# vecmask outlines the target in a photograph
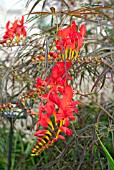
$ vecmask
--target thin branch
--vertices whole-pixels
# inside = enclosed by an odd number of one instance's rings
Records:
[[[106,111],[108,110],[106,110],[99,104],[86,94],[77,93],[80,94],[82,96],[86,97],[96,104],[101,110],[103,110],[114,122],[114,118],[111,114],[110,116],[110,113]]]

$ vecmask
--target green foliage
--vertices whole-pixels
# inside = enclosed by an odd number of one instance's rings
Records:
[[[98,139],[102,147],[102,148],[104,151],[109,162],[111,170],[113,170],[114,168],[114,160],[111,156],[107,149],[106,148],[103,144],[99,137],[98,138]]]

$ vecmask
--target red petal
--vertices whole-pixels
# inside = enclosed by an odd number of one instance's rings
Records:
[[[58,37],[63,39],[69,36],[70,31],[70,27],[66,27],[66,28],[58,30]]]
[[[61,140],[65,140],[65,137],[61,135],[58,135],[58,136]]]
[[[6,25],[6,29],[9,29],[10,21],[8,21]]]
[[[71,30],[77,31],[76,30],[76,25],[75,21],[72,21],[71,26]]]
[[[61,100],[61,105],[63,109],[68,105],[69,105],[72,100],[73,95],[73,91],[71,86],[70,85],[66,86],[65,91],[65,93],[63,94],[63,98]]]
[[[77,101],[72,101],[70,105],[73,106],[79,105],[83,105],[81,102]]]
[[[66,119],[65,120],[64,126],[68,127],[70,123],[69,119],[68,118]]]
[[[60,130],[69,136],[71,136],[72,132],[72,130],[66,127],[62,126],[61,128],[60,126]]]
[[[82,46],[83,41],[82,36],[80,33],[78,36],[78,52]]]
[[[56,64],[52,69],[52,77],[55,79],[59,78],[58,77],[58,68]]]
[[[84,24],[83,23],[80,27],[80,32],[82,35],[83,36],[87,35],[86,34],[86,28]]]
[[[24,17],[23,15],[20,21],[21,25],[25,24],[24,23]]]
[[[76,108],[74,108],[74,111],[77,115],[78,113],[78,109]]]

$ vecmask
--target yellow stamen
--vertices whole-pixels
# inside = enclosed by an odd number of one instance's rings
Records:
[[[35,59],[32,58],[31,61],[34,62],[35,62]]]
[[[49,85],[46,87],[50,89],[51,87],[51,85]]]
[[[42,140],[42,141],[45,145],[46,141],[43,139]]]
[[[48,136],[44,136],[44,139],[45,137],[48,141],[49,139],[49,137]]]
[[[52,59],[51,58],[50,54],[49,56],[48,54],[48,60]]]
[[[20,40],[20,36],[17,35],[16,38],[16,42],[19,42]]]
[[[7,39],[6,44],[9,45],[9,41]]]
[[[39,60],[44,61],[44,57],[40,57]]]
[[[74,55],[74,51],[73,49],[71,56],[71,60],[72,60]]]
[[[58,59],[61,59],[61,55],[59,53]]]
[[[63,124],[63,120],[60,120],[60,128]]]
[[[65,122],[65,121],[64,119],[63,122],[63,126]]]
[[[35,156],[35,154],[31,154],[31,156]]]
[[[59,128],[56,135],[56,138],[58,138],[58,136],[61,131]],[[63,120],[60,120],[60,125],[58,126],[61,127],[63,124]]]
[[[70,47],[69,56],[69,61],[71,59],[71,55],[72,49]]]
[[[47,123],[51,126],[52,130],[53,131],[54,131],[54,127],[51,121],[50,121]]]
[[[37,144],[42,146],[43,144],[41,142],[37,142],[39,143]]]
[[[37,144],[36,146],[37,150],[39,147]]]
[[[62,54],[62,61],[64,58],[64,54]]]
[[[49,130],[44,134],[49,134],[51,137],[52,135]]]

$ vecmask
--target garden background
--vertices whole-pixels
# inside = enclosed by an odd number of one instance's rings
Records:
[[[114,93],[114,28],[114,4],[113,0],[102,1],[100,0],[88,0],[84,1],[72,0],[34,0],[6,1],[1,0],[0,3],[0,59],[0,170],[54,170],[65,170],[69,169],[74,170],[114,170],[114,133]],[[39,151],[37,156],[32,156],[32,150],[37,138],[33,135],[36,131],[36,124],[38,120],[39,105],[41,101],[39,94],[35,87],[37,76],[45,80],[50,74],[57,62],[59,61],[67,63],[67,57],[63,52],[55,48],[58,37],[58,30],[66,28],[70,26],[73,20],[74,22],[75,20],[77,31],[83,23],[86,28],[86,34],[83,39],[83,45],[79,52],[78,57],[72,57],[68,58],[72,64],[71,68],[68,70],[68,74],[73,78],[68,83],[73,87],[73,101],[78,101],[82,103],[82,105],[78,105],[78,114],[74,114],[75,120],[71,121],[69,128],[73,131],[71,136],[65,135],[65,140],[60,139],[40,153]],[[16,32],[14,37],[5,40],[3,36],[6,31],[6,23],[10,20],[12,24],[16,19],[20,21],[24,15],[24,23],[21,23],[26,31],[27,33],[22,32],[18,37]],[[52,51],[60,52],[60,57],[57,58],[50,55]],[[70,56],[70,50],[66,55]],[[49,90],[47,85],[47,90]]]

